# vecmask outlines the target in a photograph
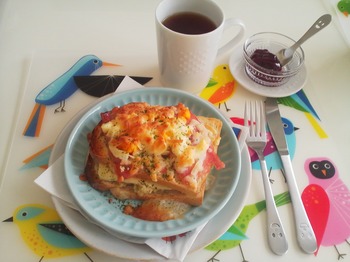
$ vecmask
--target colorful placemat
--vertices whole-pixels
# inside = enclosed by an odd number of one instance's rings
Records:
[[[0,252],[6,261],[47,261],[54,257],[61,261],[115,261],[114,257],[88,247],[71,233],[62,222],[55,211],[50,197],[33,182],[47,166],[49,156],[56,138],[67,122],[83,107],[96,100],[98,96],[113,91],[119,80],[128,74],[145,86],[160,86],[156,66],[147,64],[149,60],[143,57],[122,57],[99,54],[69,53],[39,52],[33,55],[30,70],[18,112],[18,117],[0,193],[0,202],[1,216]],[[350,181],[343,164],[344,156],[339,155],[326,129],[316,101],[312,100],[313,85],[309,79],[304,89],[289,97],[278,99],[298,185],[306,208],[318,239],[319,248],[315,254],[305,254],[297,247],[288,190],[279,159],[272,142],[266,156],[273,190],[286,231],[289,244],[289,253],[280,257],[276,256],[269,250],[266,239],[265,220],[265,204],[260,172],[255,156],[251,153],[253,172],[253,177],[247,202],[238,219],[221,237],[205,248],[189,255],[184,261],[258,261],[262,258],[268,260],[290,261],[294,259],[301,261],[336,261],[350,257],[350,246],[347,240],[350,236],[350,197],[349,189]],[[248,100],[260,100],[264,98],[247,91],[239,85],[231,74],[228,65],[220,64],[213,72],[212,78],[199,95],[216,105],[237,124],[242,124],[244,103]],[[90,83],[88,76],[92,77],[94,83],[101,81],[102,85],[85,86]],[[93,63],[93,68],[81,70],[89,63]],[[102,66],[104,60],[115,65]],[[175,237],[168,239],[169,243],[175,241]]]

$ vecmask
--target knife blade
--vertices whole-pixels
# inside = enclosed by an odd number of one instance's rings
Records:
[[[277,101],[275,98],[267,98],[265,102],[265,108],[266,118],[269,129],[278,151],[283,165],[288,186],[294,213],[294,219],[296,226],[295,226],[298,243],[302,250],[307,253],[314,253],[317,249],[317,241],[314,232],[307,215],[303,204],[300,195],[296,181],[292,165],[283,125]]]

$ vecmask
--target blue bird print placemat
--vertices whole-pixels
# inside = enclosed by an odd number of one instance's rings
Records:
[[[49,157],[56,138],[68,121],[83,107],[96,100],[98,96],[111,92],[126,75],[145,86],[160,86],[155,59],[151,59],[93,53],[94,56],[83,52],[39,52],[33,55],[27,81],[24,87],[18,108],[18,116],[0,193],[1,222],[0,247],[1,257],[7,261],[116,261],[114,257],[89,247],[76,237],[64,224],[55,210],[50,196],[32,182],[47,168]],[[252,180],[249,191],[248,197],[238,218],[221,237],[202,249],[188,255],[184,261],[203,261],[259,261],[263,258],[267,261],[308,261],[325,262],[342,260],[346,261],[350,256],[350,178],[344,168],[344,156],[340,156],[332,142],[332,136],[328,133],[317,103],[312,99],[314,87],[309,79],[303,90],[291,96],[278,99],[288,144],[291,152],[293,166],[301,196],[318,240],[318,250],[313,254],[305,254],[299,248],[296,241],[292,211],[288,191],[280,161],[271,138],[265,151],[272,187],[280,215],[286,231],[289,248],[288,253],[282,256],[276,256],[269,249],[266,236],[266,217],[264,195],[261,176],[256,157],[251,150]],[[207,86],[198,95],[214,104],[237,124],[243,124],[243,110],[245,101],[263,100],[263,97],[250,93],[238,84],[226,64],[218,64]],[[62,81],[65,77],[70,79],[69,83]],[[96,90],[96,81],[102,83]],[[117,261],[129,261],[125,258]],[[176,237],[167,241],[175,241]]]

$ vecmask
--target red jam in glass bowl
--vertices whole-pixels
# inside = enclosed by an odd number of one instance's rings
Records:
[[[251,58],[255,63],[264,68],[269,70],[273,70],[277,72],[281,71],[282,69],[282,67],[279,60],[278,60],[277,56],[273,54],[266,49],[256,49],[251,56]]]
[[[275,54],[282,49],[292,46],[296,42],[292,39],[279,33],[267,32],[254,34],[246,40],[243,47],[243,55],[245,62],[245,72],[250,79],[259,84],[270,87],[275,87],[283,85],[299,72],[304,62],[304,52],[300,46],[294,54],[291,62],[283,66],[282,67]]]

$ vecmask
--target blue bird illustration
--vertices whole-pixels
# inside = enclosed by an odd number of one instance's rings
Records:
[[[327,138],[328,136],[318,122],[320,118],[307,97],[304,91],[302,90],[301,90],[291,96],[279,98],[277,99],[278,103],[295,109],[304,113],[306,117],[320,138]]]
[[[268,138],[266,149],[265,147],[264,153],[267,165],[268,168],[274,170],[282,169],[282,165],[276,146],[267,126],[267,140]],[[289,151],[292,160],[295,154],[296,140],[295,131],[299,129],[293,125],[293,123],[289,119],[282,117],[282,122]],[[250,150],[252,165],[252,169],[260,170],[260,164],[257,156],[255,152],[251,151]]]
[[[92,250],[71,233],[71,232],[63,223],[55,210],[40,204],[26,204],[18,207],[14,212],[14,216],[2,221],[5,222],[14,222],[19,228],[22,238],[29,248],[36,254],[41,257],[40,261],[44,258],[52,258],[84,253],[87,258],[92,261],[86,253],[86,252]]]
[[[89,75],[96,70],[102,66],[118,66],[114,64],[103,62],[97,57],[94,55],[86,55],[78,60],[71,68],[39,92],[35,100],[36,104],[25,127],[23,134],[24,136],[38,137],[39,136],[42,123],[45,112],[46,106],[57,104],[59,103],[61,105],[55,109],[55,112],[64,111],[65,104],[65,100],[78,90],[78,88],[74,80],[74,76],[85,75]]]
[[[267,144],[264,153],[268,168],[274,170],[282,169],[282,164],[279,156],[277,150],[276,146],[270,133],[268,126],[266,126],[267,132]],[[284,117],[281,118],[289,150],[291,158],[293,158],[295,153],[296,143],[295,131],[299,130],[299,128],[294,126],[294,124],[288,119]],[[260,165],[257,154],[249,148],[249,152],[252,164],[252,169],[260,170]],[[231,120],[235,123],[240,125],[244,125],[244,119],[237,117],[232,117]]]

